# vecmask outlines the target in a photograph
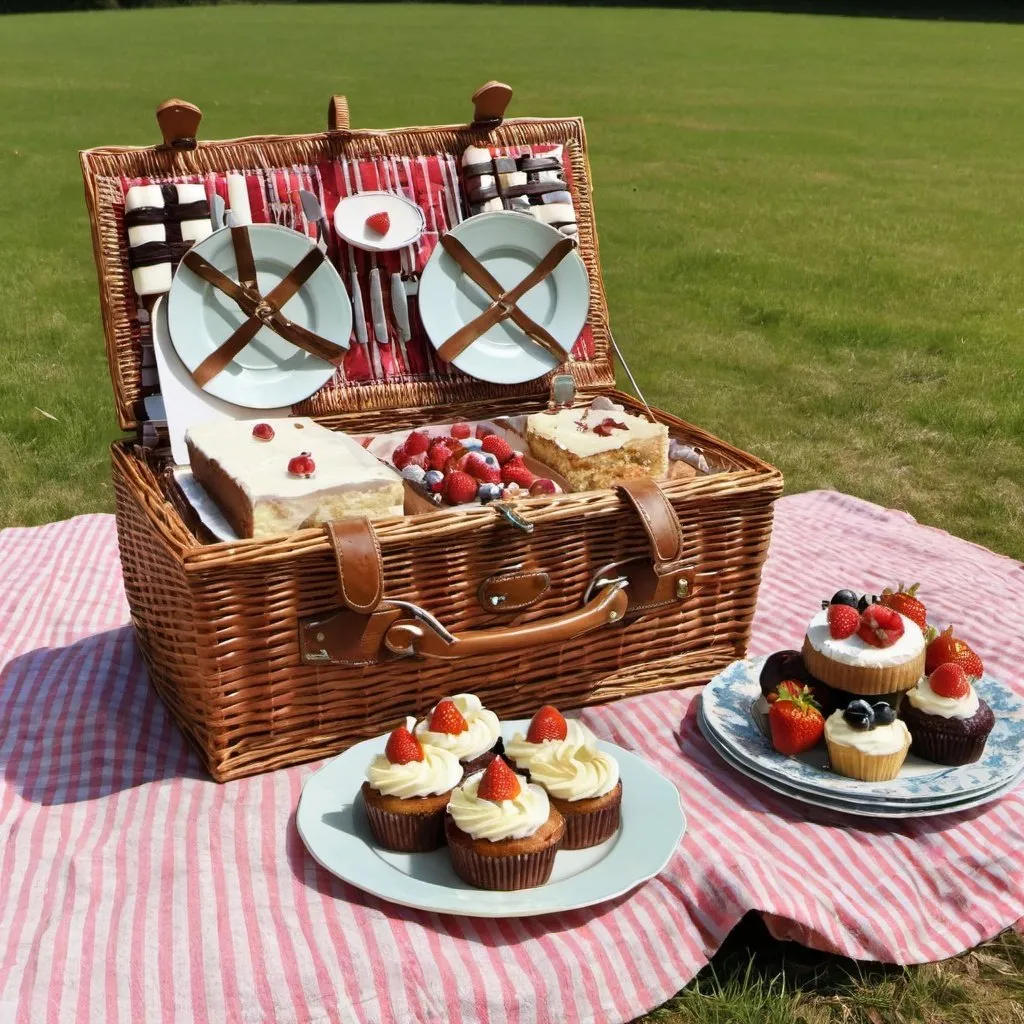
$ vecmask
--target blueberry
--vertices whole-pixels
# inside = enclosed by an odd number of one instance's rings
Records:
[[[863,595],[856,604],[858,611],[863,612],[870,606],[879,603],[879,599],[877,595]]]
[[[830,604],[845,605],[852,607],[858,607],[858,595],[853,591],[846,588],[835,593],[831,599]]]
[[[878,725],[888,725],[895,721],[896,715],[894,710],[887,702],[877,702],[872,707],[875,723]]]
[[[874,713],[870,704],[863,700],[853,700],[846,708],[843,713],[844,720],[854,729],[867,731],[874,725]]]

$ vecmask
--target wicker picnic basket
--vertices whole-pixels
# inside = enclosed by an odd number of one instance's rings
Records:
[[[118,538],[132,620],[154,686],[219,782],[327,756],[423,711],[444,695],[471,689],[502,717],[529,715],[543,702],[567,709],[700,682],[745,651],[782,476],[776,469],[668,413],[654,412],[682,442],[699,447],[715,472],[690,479],[517,500],[510,506],[444,510],[378,521],[354,520],[268,539],[210,543],[172,483],[167,448],[146,439],[144,399],[155,388],[144,367],[148,326],[134,296],[124,226],[126,181],[208,181],[239,168],[325,167],[335,160],[462,153],[468,145],[523,146],[556,142],[563,147],[578,217],[578,243],[590,280],[590,350],[559,369],[574,376],[581,404],[602,393],[639,412],[644,406],[616,389],[608,313],[601,273],[584,129],[581,119],[504,119],[511,90],[492,82],[475,94],[472,124],[382,131],[350,129],[345,98],[332,99],[326,133],[195,143],[199,108],[171,100],[157,111],[164,142],[151,148],[106,147],[81,153],[109,362],[120,426],[133,435],[112,445]],[[449,369],[443,375],[335,382],[292,410],[354,435],[540,410],[548,399],[549,377],[512,387],[484,383]]]

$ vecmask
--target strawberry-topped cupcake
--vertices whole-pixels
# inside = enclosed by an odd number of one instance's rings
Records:
[[[581,723],[572,719],[568,720],[552,705],[544,705],[533,715],[525,735],[517,732],[505,745],[505,754],[518,770],[530,778],[530,763],[537,754],[553,744],[568,740],[580,744],[596,745],[596,739],[591,731]]]
[[[469,778],[450,795],[445,823],[446,835],[454,869],[460,878],[472,885],[489,890],[519,890],[544,884],[549,878],[566,827],[562,816],[551,804],[543,788],[516,774],[502,756],[495,756],[484,770]]]
[[[912,739],[911,751],[918,756],[941,765],[960,766],[979,760],[994,725],[994,714],[988,704],[979,697],[970,679],[959,663],[947,662],[938,666],[931,674],[922,678],[915,687],[907,692],[900,707],[899,716],[906,724]]]
[[[375,757],[368,767],[361,791],[371,830],[379,843],[388,849],[405,852],[424,852],[433,850],[444,844],[444,823],[445,811],[453,789],[463,777],[463,770],[456,756],[449,751],[423,744],[411,731],[416,721],[410,717],[405,725],[394,730],[389,737],[384,753]]]
[[[477,696],[465,693],[442,699],[414,729],[421,742],[449,751],[458,758],[467,776],[484,768],[494,755],[503,751],[499,720],[493,712],[485,708]]]

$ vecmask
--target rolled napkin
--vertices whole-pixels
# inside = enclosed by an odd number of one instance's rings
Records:
[[[201,184],[153,184],[129,188],[125,198],[125,226],[128,234],[129,258],[135,290],[138,296],[148,296],[166,293],[170,289],[174,269],[191,246],[206,238],[212,231],[205,187]]]
[[[238,226],[253,224],[247,185],[245,176],[241,174],[229,174],[227,178],[228,206],[232,213]]]

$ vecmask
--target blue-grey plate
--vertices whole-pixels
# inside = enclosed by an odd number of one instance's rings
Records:
[[[451,232],[506,290],[513,287],[529,274],[562,236],[557,230],[526,215],[507,211],[487,213],[468,218]],[[439,245],[432,252],[421,277],[418,298],[420,317],[432,344],[439,349],[448,338],[492,304],[482,289],[466,276],[452,257]],[[495,325],[452,362],[459,370],[478,379],[499,384],[517,384],[538,378],[557,367],[556,359],[529,338],[510,319]],[[571,251],[548,277],[525,294],[517,305],[546,331],[567,351],[571,351],[585,322],[589,304],[589,277],[578,252]]]
[[[294,405],[316,392],[334,376],[335,367],[291,344],[264,326],[234,360],[203,389],[220,399],[255,410]],[[182,264],[175,274],[167,302],[168,323],[173,346],[190,373],[226,341],[247,318],[235,302]],[[342,348],[348,348],[352,324],[352,309],[343,282],[335,269],[326,259],[296,294],[283,305],[282,312],[294,322]],[[260,294],[267,295],[315,245],[307,236],[279,225],[248,225]],[[196,245],[194,250],[229,277],[238,280],[230,229],[221,229]]]
[[[826,770],[827,752],[824,744],[798,757],[787,757],[776,752],[755,722],[750,709],[760,695],[759,674],[765,658],[734,662],[707,684],[700,698],[706,725],[734,759],[762,775],[782,782],[801,791],[826,797],[838,795],[867,803],[879,798],[888,801],[910,800],[917,801],[971,796],[1011,782],[1024,768],[1024,702],[1007,687],[987,674],[977,684],[978,692],[991,706],[997,720],[980,761],[960,767],[935,766],[911,755],[898,778],[888,782],[865,782],[846,778]]]
[[[990,790],[946,801],[911,805],[907,802],[889,802],[881,800],[865,803],[855,801],[833,795],[827,796],[816,794],[790,786],[779,780],[761,775],[734,757],[717,740],[699,711],[698,726],[709,744],[724,761],[741,774],[778,794],[816,807],[858,816],[895,819],[914,818],[956,813],[989,803],[1012,791],[1021,781],[1021,774]]]
[[[312,857],[327,870],[355,886],[391,902],[428,911],[478,917],[522,917],[573,910],[611,900],[661,872],[685,833],[686,821],[676,786],[641,758],[613,744],[599,740],[599,746],[618,759],[623,786],[622,823],[616,835],[598,847],[587,850],[557,852],[551,880],[541,887],[513,892],[500,892],[475,889],[455,876],[446,847],[427,854],[392,853],[377,846],[370,831],[359,792],[370,760],[385,749],[386,735],[355,745],[320,768],[304,785],[296,817],[297,829]],[[503,738],[528,730],[529,720],[502,722]]]

